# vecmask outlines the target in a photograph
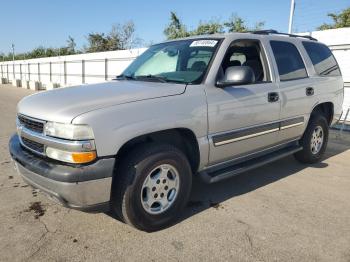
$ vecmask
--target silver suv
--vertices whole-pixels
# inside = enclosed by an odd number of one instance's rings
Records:
[[[237,33],[194,37],[161,43],[152,46],[139,57],[114,81],[42,92],[26,97],[18,104],[17,133],[10,139],[9,148],[19,173],[28,184],[44,192],[67,207],[91,212],[112,211],[123,221],[141,230],[150,231],[158,230],[171,224],[186,204],[190,194],[193,176],[198,176],[208,183],[220,181],[291,154],[302,163],[314,163],[320,160],[326,150],[329,126],[341,115],[343,98],[343,82],[337,62],[328,48],[314,38],[281,34],[275,31],[260,31],[252,33]]]

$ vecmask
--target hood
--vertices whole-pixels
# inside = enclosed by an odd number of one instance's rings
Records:
[[[58,122],[67,123],[71,122],[78,115],[101,108],[142,100],[182,94],[185,90],[186,84],[163,83],[139,81],[116,80],[114,81],[96,84],[84,85],[52,90],[31,95],[22,99],[18,105],[18,113],[39,119]]]

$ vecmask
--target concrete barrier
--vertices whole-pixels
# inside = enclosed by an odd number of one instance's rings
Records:
[[[37,91],[42,89],[42,86],[40,82],[36,81],[29,81],[29,89]]]
[[[19,79],[13,79],[12,81],[12,85],[15,87],[21,87],[21,80]]]
[[[29,89],[29,81],[25,80],[22,80],[21,83],[21,87],[25,89]]]
[[[46,85],[45,89],[48,90],[52,90],[60,87],[59,83],[53,83],[51,82],[47,84]]]

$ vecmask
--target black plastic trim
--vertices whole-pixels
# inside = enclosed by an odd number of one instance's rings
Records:
[[[78,206],[72,205],[69,203],[63,206],[73,209],[78,210],[83,212],[92,213],[104,213],[110,211],[110,202],[103,202],[105,203],[100,203],[92,205],[86,206]]]
[[[242,173],[264,165],[282,158],[302,150],[302,147],[297,144],[286,147],[264,155],[259,156],[237,164],[230,166],[225,166],[221,169],[210,170],[206,170],[199,172],[199,174],[202,180],[207,183],[214,183],[237,175]]]
[[[73,183],[76,182],[81,182],[105,178],[113,176],[115,162],[115,158],[101,158],[88,165],[79,165],[75,166],[69,165],[65,165],[59,162],[38,156],[24,149],[20,144],[19,138],[17,134],[14,134],[9,141],[9,148],[12,158],[30,171],[42,176],[56,181]]]
[[[260,126],[244,129],[245,130],[234,131],[224,134],[214,136],[213,139],[214,144],[229,140],[238,138],[255,134],[275,129],[279,129],[279,123],[277,122],[278,123],[265,124]]]
[[[304,117],[298,117],[296,118],[290,119],[281,121],[281,128],[287,126],[299,123],[303,123],[304,121]]]
[[[229,131],[229,132],[222,134],[214,135],[212,138],[215,147],[216,146],[221,146],[217,144],[227,141],[227,145],[228,144],[230,140],[238,139],[237,142],[238,140],[239,141],[251,138],[251,137],[244,138],[246,137],[244,136],[248,136],[256,134],[254,137],[265,135],[263,132],[269,131],[274,132],[274,129],[279,129],[275,131],[279,131],[284,127],[295,124],[304,123],[305,120],[303,116],[299,117],[297,117],[276,122],[275,123],[263,124],[259,126],[245,128],[245,129]],[[232,142],[236,142],[236,141],[232,141]]]

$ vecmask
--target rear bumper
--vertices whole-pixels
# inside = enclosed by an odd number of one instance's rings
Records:
[[[63,205],[63,206],[88,212],[104,212],[109,210],[109,206],[112,178],[115,162],[114,158],[101,159],[89,165],[74,166],[64,165],[61,163],[34,155],[21,147],[18,136],[14,134],[9,143],[10,154],[15,162],[16,169],[26,183],[43,192]]]

